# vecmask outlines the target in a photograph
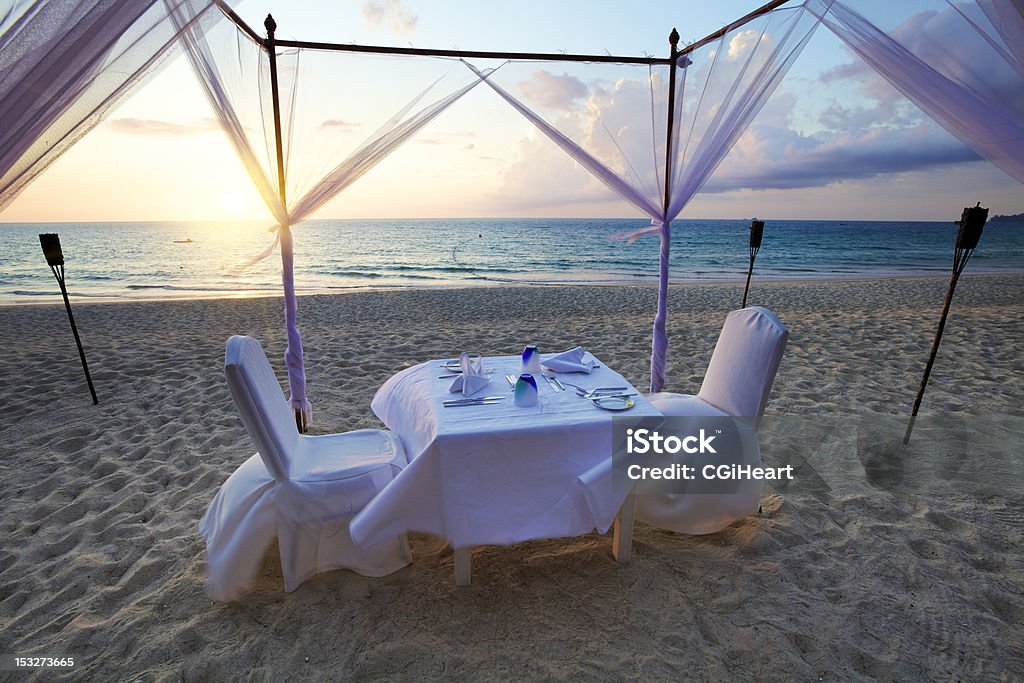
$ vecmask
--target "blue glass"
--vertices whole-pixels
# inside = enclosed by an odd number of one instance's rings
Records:
[[[535,406],[538,402],[539,390],[535,379],[530,373],[523,373],[519,377],[515,385],[514,392],[514,404],[521,407]]]
[[[540,353],[538,347],[534,345],[527,345],[524,349],[522,355],[522,365],[521,372],[526,373],[538,374],[541,372],[540,359]]]

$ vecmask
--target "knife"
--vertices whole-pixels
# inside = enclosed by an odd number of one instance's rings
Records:
[[[472,403],[486,401],[491,401],[504,400],[506,396],[485,396],[483,397],[477,397],[458,399],[450,399],[442,401],[444,405],[456,405],[466,403]]]

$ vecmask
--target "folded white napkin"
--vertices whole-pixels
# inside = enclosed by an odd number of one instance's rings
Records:
[[[550,370],[557,372],[578,372],[591,373],[596,364],[592,357],[588,359],[584,360],[586,352],[582,347],[578,346],[568,351],[561,353],[542,361],[542,365]]]
[[[467,396],[471,395],[479,391],[489,383],[490,379],[484,372],[484,365],[482,357],[472,360],[464,351],[460,357],[459,362],[462,372],[453,382],[449,389],[451,393],[460,392]]]

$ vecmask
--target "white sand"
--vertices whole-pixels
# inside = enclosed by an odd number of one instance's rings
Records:
[[[1024,277],[967,277],[962,280],[923,409],[925,416],[909,449],[895,446],[915,394],[946,286],[944,279],[753,284],[751,302],[772,307],[791,328],[791,340],[773,391],[762,438],[765,461],[798,465],[797,482],[765,492],[764,512],[711,537],[685,537],[638,525],[633,563],[621,568],[610,557],[610,537],[593,535],[476,550],[472,587],[454,588],[451,552],[440,538],[413,536],[414,564],[389,577],[373,580],[342,571],[324,574],[285,595],[273,547],[252,593],[238,604],[215,604],[203,596],[204,547],[195,526],[219,485],[253,450],[230,401],[221,371],[224,340],[234,332],[262,340],[283,380],[281,302],[276,299],[75,306],[102,404],[91,406],[62,306],[0,307],[0,427],[5,451],[0,463],[0,653],[73,654],[79,680],[374,679],[769,679],[999,680],[1024,678],[1024,448]],[[655,291],[651,288],[561,287],[380,292],[302,298],[299,305],[316,433],[380,426],[368,407],[374,391],[390,374],[410,364],[467,350],[484,354],[513,353],[530,341],[549,351],[583,344],[642,388],[646,383]],[[726,311],[738,304],[742,289],[735,284],[675,286],[670,305],[671,391],[696,392]]]

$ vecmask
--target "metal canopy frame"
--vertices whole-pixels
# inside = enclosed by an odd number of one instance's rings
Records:
[[[406,47],[365,45],[279,39],[273,42],[278,47],[309,49],[325,51],[460,58],[500,59],[518,61],[548,61],[667,65],[672,62],[672,58],[577,54],[563,53],[540,53],[435,49]],[[739,27],[766,13],[778,8],[792,0],[771,0],[771,1],[694,43],[673,51],[676,59],[723,36],[729,31]],[[221,0],[217,0],[216,4],[226,16],[230,20],[251,39],[268,50],[267,39],[263,38],[234,11]]]
[[[446,58],[477,58],[519,61],[545,61],[664,65],[669,66],[669,79],[664,211],[668,211],[670,192],[671,156],[673,134],[675,129],[674,106],[676,71],[686,54],[720,38],[727,33],[783,5],[792,0],[773,0],[717,31],[681,49],[677,47],[680,37],[674,27],[669,37],[670,49],[669,58],[553,53],[537,53],[451,50],[344,44],[276,39],[277,24],[269,13],[264,23],[268,35],[264,39],[222,0],[215,0],[215,4],[235,26],[266,52],[269,60],[278,178],[278,191],[282,206],[287,213],[286,183],[277,68],[277,47],[325,51],[420,56]],[[662,272],[666,270],[669,253],[669,242],[663,238],[660,257]],[[304,433],[308,427],[302,410],[295,409],[296,426],[299,433]],[[667,300],[667,276],[659,278],[659,302]],[[659,312],[654,325],[664,327],[664,311],[659,303]],[[286,319],[290,316],[286,302]]]

